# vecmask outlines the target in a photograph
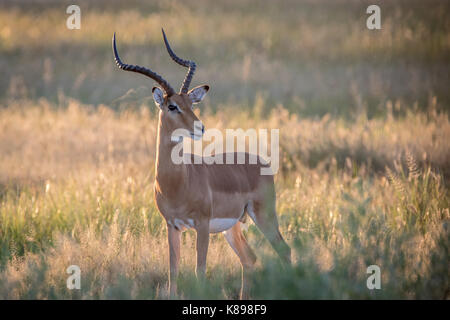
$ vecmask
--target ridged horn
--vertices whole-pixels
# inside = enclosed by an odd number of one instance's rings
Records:
[[[170,85],[163,77],[149,69],[139,66],[135,65],[131,65],[123,63],[120,58],[117,50],[115,36],[115,32],[112,40],[112,44],[115,61],[118,67],[123,70],[128,71],[136,72],[147,76],[156,81],[165,91],[168,96],[174,95],[175,91]]]
[[[172,59],[177,63],[185,67],[189,68],[187,73],[180,90],[180,93],[187,93],[194,74],[196,69],[196,63],[192,61],[182,59],[177,56],[173,51],[170,46],[165,33],[163,29],[162,28],[162,32],[167,51]]]

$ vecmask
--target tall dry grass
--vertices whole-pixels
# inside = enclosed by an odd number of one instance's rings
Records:
[[[317,120],[301,119],[279,106],[268,117],[258,114],[258,107],[254,106],[251,111],[209,113],[197,111],[207,127],[226,128],[280,128],[281,168],[276,180],[278,198],[277,207],[282,232],[294,248],[294,266],[281,275],[273,253],[253,224],[245,234],[261,259],[253,277],[253,298],[448,298],[448,191],[441,167],[446,170],[449,145],[446,140],[450,125],[447,114],[408,113],[404,118],[369,119],[362,117],[353,123],[326,116]],[[2,265],[0,295],[6,298],[165,298],[167,293],[167,248],[164,222],[154,206],[152,185],[155,150],[156,115],[145,106],[138,110],[117,113],[105,106],[96,109],[71,100],[66,108],[59,108],[45,101],[37,103],[30,101],[4,108],[0,112],[1,195],[0,214],[0,240]],[[208,284],[198,284],[193,278],[194,233],[184,235],[182,271],[180,282],[181,298],[236,298],[239,290],[239,263],[221,235],[214,236],[208,259]],[[378,264],[383,270],[383,290],[374,294],[365,287],[365,267]],[[66,269],[72,263],[82,268],[82,290],[73,292],[65,287]]]

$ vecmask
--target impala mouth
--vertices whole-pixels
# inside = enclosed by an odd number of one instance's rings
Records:
[[[171,137],[171,141],[177,143],[178,143],[182,142],[184,138],[189,137],[193,140],[201,140],[203,136],[203,131],[200,135],[198,132],[192,133],[193,132],[189,132],[182,135],[172,135]]]
[[[202,138],[203,134],[203,131],[201,134],[193,133],[190,134],[191,139],[195,140],[199,140]]]
[[[190,134],[192,139],[195,140],[200,140],[202,137],[205,131],[205,128],[203,124],[199,121],[195,121],[194,124],[194,132],[191,132]]]

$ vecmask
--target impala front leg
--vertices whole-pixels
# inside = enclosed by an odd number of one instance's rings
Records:
[[[178,269],[180,257],[180,244],[181,232],[173,226],[168,224],[167,227],[168,231],[169,253],[170,268],[169,269],[169,292],[171,297],[175,296],[177,292],[177,281]]]
[[[209,244],[209,221],[204,219],[196,229],[197,233],[197,241],[196,245],[197,253],[197,259],[196,274],[198,278],[203,278],[205,274],[206,268],[207,253]]]

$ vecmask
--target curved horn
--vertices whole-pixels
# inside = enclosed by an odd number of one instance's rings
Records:
[[[187,93],[194,74],[196,67],[196,63],[192,61],[182,59],[175,55],[168,42],[167,38],[163,29],[162,28],[162,32],[165,44],[168,52],[171,58],[177,63],[185,67],[189,68],[180,90],[180,93]]]
[[[159,75],[151,70],[146,68],[135,65],[131,65],[123,63],[120,59],[116,46],[115,33],[114,33],[112,41],[114,55],[115,61],[119,69],[140,73],[149,77],[156,81],[156,82],[162,86],[168,96],[172,96],[175,92],[168,82]]]

